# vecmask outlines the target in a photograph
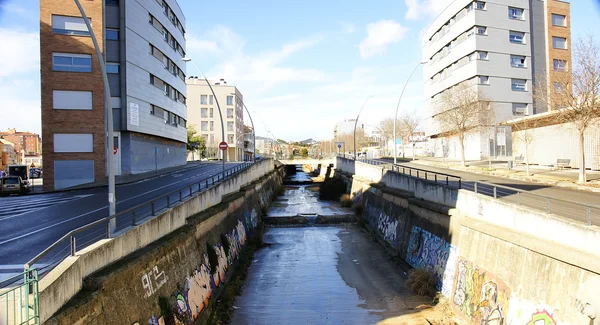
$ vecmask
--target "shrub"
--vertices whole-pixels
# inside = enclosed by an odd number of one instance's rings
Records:
[[[409,289],[415,294],[419,295],[434,298],[437,292],[436,283],[437,282],[432,272],[426,269],[421,268],[419,269],[415,269],[409,272],[408,279],[406,283]]]
[[[340,199],[340,203],[342,207],[351,207],[353,203],[353,201],[349,194],[343,194]]]

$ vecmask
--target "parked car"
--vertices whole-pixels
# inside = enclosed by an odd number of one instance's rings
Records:
[[[42,173],[41,169],[37,168],[30,168],[29,173],[29,178],[41,178],[42,174]]]
[[[0,180],[1,181],[0,188],[0,197],[4,197],[13,194],[19,194],[21,195],[29,193],[29,187],[27,181],[24,181],[21,177],[17,176],[8,176],[4,177]]]

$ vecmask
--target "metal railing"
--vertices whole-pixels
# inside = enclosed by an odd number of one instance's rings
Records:
[[[171,208],[176,202],[182,202],[212,185],[216,184],[247,168],[254,163],[246,162],[227,169],[222,173],[202,179],[192,184],[150,200],[110,216],[98,220],[70,231],[25,264],[25,270],[39,264],[40,271],[45,272],[53,267],[69,256],[73,256],[82,249],[100,240],[110,238],[114,235],[136,226],[141,222],[157,215],[162,211]]]
[[[467,181],[458,176],[405,166],[400,164],[394,165],[390,163],[374,160],[363,159],[358,161],[372,165],[381,166],[385,169],[389,170],[413,177],[459,189],[463,189],[502,200],[536,209],[547,213],[569,218],[584,223],[588,226],[596,225],[600,227],[600,206],[581,202],[560,199],[540,194],[532,193],[531,191],[479,181]],[[532,184],[533,187],[545,187],[544,185]]]
[[[40,321],[39,315],[38,292],[38,274],[36,269],[30,269],[0,282],[0,288],[10,285],[10,288],[0,289],[0,324],[5,325],[13,325],[32,324],[39,325]]]

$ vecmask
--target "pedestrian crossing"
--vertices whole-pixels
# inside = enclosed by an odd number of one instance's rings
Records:
[[[45,208],[64,203],[84,198],[94,194],[74,195],[67,193],[60,193],[58,194],[45,194],[39,195],[17,196],[0,198],[0,220],[8,219]]]

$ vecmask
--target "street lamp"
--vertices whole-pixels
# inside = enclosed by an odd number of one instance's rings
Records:
[[[368,96],[363,104],[360,109],[356,119],[355,121],[354,130],[354,140],[353,138],[354,146],[354,160],[358,159],[357,158],[356,149],[356,128],[357,124],[360,114],[365,106],[369,99],[373,97],[371,94],[370,96]]]
[[[243,106],[246,110],[249,116],[251,122],[253,133],[253,162],[257,161],[256,160],[256,147],[255,149],[256,143],[256,129],[255,129],[253,121],[249,111],[244,102],[242,100],[242,104]]]
[[[216,95],[210,83],[200,68],[193,62],[191,58],[187,57],[184,58],[182,58],[183,63],[184,62],[191,62],[202,75],[204,79],[209,87],[212,93],[216,103],[218,110],[220,118],[222,135],[222,142],[225,142],[224,124],[222,114],[218,100]],[[225,176],[225,150],[221,150],[222,152],[222,165],[223,179]]]
[[[408,83],[415,72],[420,65],[427,63],[427,61],[421,61],[415,67],[413,71],[412,71],[403,87],[401,94],[398,101],[396,110],[393,123],[393,132],[394,154],[394,164],[398,163],[397,162],[397,153],[396,136],[396,132],[397,116],[401,100]]]
[[[90,34],[96,53],[98,59],[103,80],[105,112],[105,128],[107,132],[106,152],[108,179],[108,192],[109,216],[115,215],[116,211],[115,182],[114,159],[114,154],[111,147],[114,140],[113,123],[113,116],[111,98],[109,84],[106,69],[105,62],[90,23],[79,1],[80,0],[74,0],[81,14]],[[110,222],[110,233],[112,234],[116,227],[116,221],[113,217]]]

